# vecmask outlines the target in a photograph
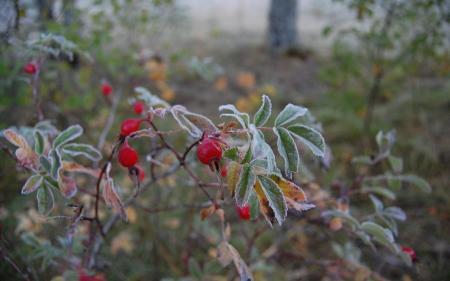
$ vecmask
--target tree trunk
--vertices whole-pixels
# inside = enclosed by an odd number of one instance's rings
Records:
[[[277,52],[286,52],[290,50],[298,48],[297,18],[297,0],[271,0],[270,10],[268,17],[269,22],[268,31],[268,42],[271,50]]]

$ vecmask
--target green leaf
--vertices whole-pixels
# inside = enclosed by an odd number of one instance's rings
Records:
[[[267,122],[270,117],[272,109],[272,106],[271,101],[269,97],[263,94],[262,99],[262,103],[259,109],[256,113],[254,117],[254,125],[258,127],[262,126]]]
[[[192,276],[199,280],[203,279],[202,278],[202,271],[199,264],[198,263],[195,259],[196,258],[191,257],[188,262],[189,272]]]
[[[261,185],[261,187],[268,201],[270,206],[274,212],[275,217],[280,226],[287,216],[287,204],[283,194],[281,190],[277,184],[271,179],[267,177],[263,176],[257,176],[258,179]]]
[[[414,185],[424,192],[429,193],[431,192],[431,187],[427,181],[420,177],[415,175],[404,175],[395,177],[402,181],[407,182]]]
[[[384,207],[383,203],[375,196],[371,194],[372,195],[369,195],[370,198],[375,210],[377,213],[381,213],[383,211]]]
[[[56,180],[58,180],[59,176],[59,172],[62,166],[62,162],[60,154],[58,150],[56,149],[52,149],[49,154],[51,159],[51,176]]]
[[[365,230],[364,231],[372,236],[374,240],[387,247],[393,251],[393,252],[397,252],[397,246],[394,241],[394,237],[392,233],[389,229],[383,227],[373,222],[368,221],[361,223],[361,229]]]
[[[54,197],[52,192],[51,189],[44,185],[43,187],[39,189],[36,196],[39,214],[40,213],[44,215],[48,215],[50,213],[54,206]]]
[[[39,154],[39,155],[43,153],[44,152],[44,148],[45,144],[44,138],[42,134],[39,130],[35,130],[34,133],[34,148],[35,152]]]
[[[201,137],[205,133],[209,134],[217,131],[218,130],[212,121],[205,116],[188,111],[184,106],[178,105],[170,107],[170,111],[172,115],[177,122],[180,127],[188,132],[192,137],[197,138]]]
[[[133,90],[140,95],[138,97],[138,98],[144,101],[148,106],[153,107],[161,106],[165,108],[167,108],[171,106],[166,102],[158,97],[150,93],[150,91],[143,87],[137,87]]]
[[[294,120],[299,117],[303,116],[307,111],[305,107],[293,105],[294,104],[288,104],[278,115],[276,118],[275,122],[275,126],[277,127],[282,126]]]
[[[297,147],[294,140],[287,129],[283,128],[276,128],[276,127],[272,129],[277,136],[277,147],[280,154],[284,160],[284,165],[286,173],[293,172],[297,172],[299,164],[299,155]]]
[[[78,156],[80,155],[85,157],[91,160],[96,161],[100,160],[102,157],[101,153],[95,148],[93,146],[86,144],[71,143],[63,146],[63,152],[72,156]]]
[[[49,160],[46,156],[42,155],[39,157],[39,161],[41,166],[44,170],[45,172],[50,173],[51,171],[51,164]]]
[[[250,207],[250,211],[251,219],[254,220],[258,218],[259,214],[259,202],[255,191],[253,189],[250,194],[249,200],[248,202]]]
[[[53,148],[57,148],[71,141],[72,141],[82,135],[83,131],[82,127],[79,125],[74,125],[69,127],[65,130],[60,133],[55,139],[53,143]]]
[[[224,151],[223,156],[224,157],[229,159],[233,161],[238,161],[239,159],[239,149],[237,147],[233,147]]]
[[[236,190],[235,197],[237,205],[241,207],[245,205],[248,201],[250,194],[251,191],[254,185],[256,180],[255,176],[252,172],[252,167],[247,163],[242,166],[242,167],[237,185]]]
[[[29,194],[33,192],[37,189],[39,188],[42,183],[43,179],[40,175],[33,175],[29,177],[23,186],[21,192],[24,195]]]
[[[309,148],[316,156],[323,157],[325,154],[326,147],[324,139],[320,132],[310,127],[302,125],[295,125],[287,127],[291,134],[297,138]]]
[[[243,159],[242,164],[247,163],[249,163],[252,159],[252,149],[251,144],[250,144],[245,154]]]
[[[388,189],[383,187],[363,187],[362,190],[362,192],[368,193],[372,193],[383,196],[389,199],[394,200],[396,197],[395,193]]]

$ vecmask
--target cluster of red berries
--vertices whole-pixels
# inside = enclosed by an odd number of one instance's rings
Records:
[[[142,182],[145,176],[144,172],[141,166],[137,164],[139,160],[139,157],[137,152],[134,148],[129,145],[126,140],[121,146],[118,152],[118,160],[121,165],[129,169],[131,174],[132,169],[136,173],[140,182]],[[140,124],[144,121],[141,119],[131,119],[131,118],[123,121],[121,125],[120,133],[120,137],[124,138],[137,131],[140,129]]]
[[[199,143],[197,150],[197,157],[200,162],[207,165],[211,166],[216,163],[220,162],[222,158],[222,147],[220,141],[214,138],[209,136],[205,136]],[[250,220],[251,216],[250,212],[250,208],[248,204],[241,207],[236,207],[236,210],[239,216],[242,220]],[[220,167],[220,174],[223,178],[227,176],[227,168],[225,164]]]
[[[34,62],[30,62],[28,63],[24,66],[23,71],[28,74],[33,75],[37,72],[38,68],[38,65]]]

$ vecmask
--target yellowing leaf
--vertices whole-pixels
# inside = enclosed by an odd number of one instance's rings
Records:
[[[215,213],[216,209],[216,206],[214,204],[202,209],[201,210],[200,212],[201,220],[204,220],[210,216]]]
[[[221,76],[215,81],[214,88],[217,91],[222,92],[226,90],[228,86],[228,81],[226,77],[225,76]]]
[[[240,164],[239,164],[236,162],[230,162],[228,166],[227,167],[227,184],[229,192],[234,195],[234,193],[237,183],[239,179]]]

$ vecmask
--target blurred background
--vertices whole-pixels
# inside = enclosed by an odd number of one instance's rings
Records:
[[[78,122],[85,130],[84,142],[96,145],[115,101],[120,100],[114,122],[101,149],[106,155],[117,135],[120,121],[133,115],[134,87],[143,86],[171,104],[179,104],[219,122],[218,107],[223,104],[234,104],[239,110],[253,113],[258,109],[262,94],[270,95],[276,112],[288,103],[305,105],[319,122],[331,154],[324,166],[307,159],[298,180],[316,200],[340,197],[335,186],[350,186],[358,176],[382,171],[383,166],[369,169],[351,164],[354,156],[376,153],[375,135],[379,131],[396,130],[396,144],[392,152],[403,159],[404,170],[419,175],[428,181],[434,190],[426,195],[413,188],[398,189],[396,200],[385,199],[406,211],[407,220],[399,223],[398,241],[415,249],[419,258],[414,267],[408,267],[386,250],[373,251],[355,238],[349,230],[313,223],[303,217],[290,217],[285,225],[272,229],[261,219],[249,222],[239,220],[232,206],[228,210],[232,226],[232,242],[259,280],[450,280],[450,194],[449,190],[450,129],[450,3],[445,0],[208,0],[0,0],[0,128],[27,126],[33,127],[37,120],[28,76],[22,71],[25,64],[35,61],[41,62],[39,88],[42,112],[59,129]],[[171,177],[148,191],[138,206],[128,207],[130,222],[116,227],[102,249],[104,259],[97,271],[108,280],[238,280],[233,267],[223,269],[215,259],[215,247],[220,239],[216,219],[201,221],[196,207],[157,209],[162,206],[178,206],[203,200],[198,191],[185,192],[188,185],[182,174]],[[67,222],[42,218],[37,212],[33,196],[20,196],[20,188],[27,177],[6,153],[1,153],[0,178],[1,258],[10,258],[37,280],[73,280],[71,268],[61,268],[58,258],[66,254],[57,237],[64,234]],[[372,208],[366,195],[350,199],[350,208],[355,215],[362,215]],[[0,280],[22,280],[21,276],[3,260],[0,266]],[[45,48],[33,48],[33,43],[42,39],[41,34],[61,35]],[[117,180],[127,194],[134,185],[123,172]],[[81,224],[75,251],[82,253],[85,230]],[[101,85],[106,82],[113,87],[113,95],[102,95]],[[170,139],[177,147],[184,147],[185,136]],[[71,52],[54,52],[52,45]],[[89,207],[89,196],[79,194]],[[146,147],[143,141],[139,148],[144,152]]]

